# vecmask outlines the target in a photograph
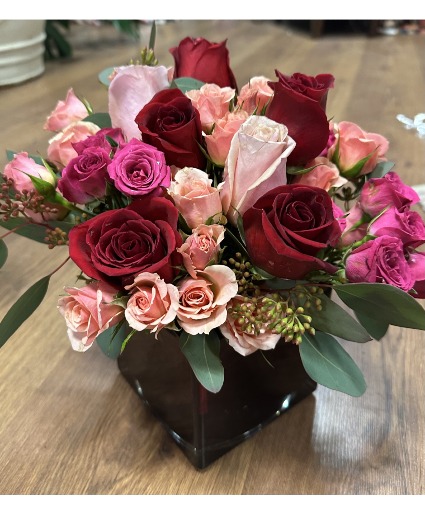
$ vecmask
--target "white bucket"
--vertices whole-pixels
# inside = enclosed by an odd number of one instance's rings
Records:
[[[0,20],[0,86],[15,84],[22,82],[40,75],[44,72],[44,41],[46,36],[45,31],[45,20]]]

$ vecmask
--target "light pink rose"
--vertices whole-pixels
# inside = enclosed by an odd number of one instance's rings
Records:
[[[32,192],[36,191],[34,186],[29,176],[37,177],[55,186],[56,181],[52,174],[43,166],[36,163],[33,159],[29,157],[27,152],[21,152],[17,154],[14,154],[14,158],[8,163],[6,165],[4,169],[4,175],[6,179],[12,179],[13,181],[15,192],[22,193],[24,189],[28,192]]]
[[[156,273],[143,272],[136,276],[132,285],[126,286],[126,289],[130,290],[131,296],[128,301],[125,311],[125,317],[130,327],[138,331],[149,329],[151,333],[157,333],[163,328],[174,321],[179,307],[179,292],[176,286],[167,283]]]
[[[295,142],[288,134],[287,127],[262,116],[251,116],[242,125],[232,140],[228,157],[225,165],[223,178],[224,182],[221,194],[224,212],[231,223],[236,225],[238,216],[243,214],[262,196],[272,189],[287,184],[286,171],[286,164],[287,158],[295,147]]]
[[[109,112],[112,122],[112,126],[121,128],[128,142],[132,138],[141,139],[141,134],[135,121],[136,116],[140,111],[152,98],[156,93],[169,87],[169,69],[164,66],[131,65],[127,66],[118,67],[111,81],[108,92],[109,98]]]
[[[269,103],[273,95],[273,91],[269,85],[270,79],[263,76],[257,76],[250,79],[248,83],[242,87],[238,96],[238,105],[247,112],[251,114],[255,113],[259,115],[264,107]]]
[[[172,182],[168,191],[178,209],[185,220],[189,228],[193,229],[200,225],[205,223],[210,217],[218,217],[222,212],[222,207],[220,198],[219,189],[212,186],[212,181],[205,172],[195,168],[185,167],[177,172]]]
[[[188,278],[184,279],[177,285],[179,290],[180,298],[180,304],[177,316],[180,326],[189,334],[209,334],[211,330],[215,329],[224,323],[227,317],[226,304],[237,294],[238,286],[234,272],[226,266],[222,265],[212,265],[197,273],[198,279]]]
[[[49,145],[47,151],[48,160],[54,163],[61,168],[65,167],[70,161],[78,155],[76,151],[73,147],[73,144],[83,140],[97,133],[101,128],[90,122],[78,121],[80,122],[74,122],[69,125],[62,131],[49,140]]]
[[[333,187],[337,188],[348,182],[344,177],[340,176],[339,168],[325,157],[317,157],[305,165],[305,168],[315,167],[311,171],[301,175],[295,175],[292,182],[321,188],[328,191]]]
[[[238,304],[243,304],[243,297],[238,295],[231,300],[228,305],[228,313],[225,323],[220,326],[220,330],[223,335],[228,341],[231,346],[241,355],[246,356],[260,349],[263,350],[269,350],[274,349],[282,336],[279,334],[275,334],[270,331],[262,330],[259,335],[250,334],[244,331],[238,322],[238,317],[235,318],[230,314],[229,309]]]
[[[230,149],[231,142],[233,137],[240,127],[247,119],[249,115],[245,110],[238,110],[237,111],[229,112],[222,118],[216,121],[213,132],[209,135],[204,136],[209,156],[214,163],[220,166],[224,166],[227,157]]]
[[[222,88],[215,84],[205,84],[198,90],[192,90],[185,93],[187,97],[191,99],[193,106],[199,111],[202,127],[202,128],[206,133],[210,133],[213,125],[217,120],[223,118],[229,111],[229,106],[231,101],[235,95],[235,89],[228,87],[224,87]]]
[[[342,246],[348,246],[356,242],[361,240],[365,237],[367,233],[368,223],[370,219],[363,211],[358,201],[351,208],[345,218],[345,228],[340,240]]]
[[[385,156],[389,147],[389,141],[380,134],[366,132],[357,125],[351,122],[343,121],[336,124],[336,131],[337,137],[335,142],[330,148],[328,152],[328,158],[336,163],[342,175],[349,179],[370,173],[376,166],[378,162],[386,160]],[[362,166],[358,163],[370,155],[370,156]],[[334,154],[337,148],[339,149],[339,155]]]
[[[192,234],[188,237],[184,243],[177,251],[183,255],[183,263],[185,268],[191,277],[197,278],[197,271],[202,270],[209,264],[215,264],[220,250],[220,243],[224,238],[225,226],[215,224],[211,225],[200,224],[196,229],[193,229]]]
[[[59,100],[55,108],[47,118],[43,128],[50,131],[57,132],[62,130],[71,123],[79,121],[87,117],[89,114],[85,105],[74,93],[73,89],[69,88],[65,101]]]
[[[58,309],[62,316],[64,316],[68,329],[68,335],[73,349],[82,352],[88,350],[95,340],[98,335],[110,327],[114,326],[124,318],[124,308],[115,304],[111,304],[117,291],[107,284],[100,282],[93,282],[81,288],[70,287],[64,289],[69,296],[61,297],[58,302]]]

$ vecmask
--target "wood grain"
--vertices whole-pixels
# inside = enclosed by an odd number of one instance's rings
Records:
[[[365,374],[369,390],[358,400],[319,386],[317,392],[202,472],[196,471],[145,408],[121,376],[114,361],[109,360],[95,347],[82,355],[71,351],[64,324],[55,306],[64,285],[74,284],[77,269],[69,262],[52,279],[46,299],[34,315],[0,351],[0,494],[425,494],[425,407],[424,400],[425,350],[423,333],[392,327],[382,341],[363,344],[346,343],[346,348]],[[410,116],[422,111],[425,85],[424,37],[408,36],[370,38],[361,35],[329,36],[313,39],[280,23],[256,21],[174,21],[158,26],[157,54],[162,64],[173,65],[168,49],[188,34],[218,41],[228,38],[232,67],[241,87],[253,75],[273,76],[276,68],[284,72],[333,73],[336,78],[335,90],[330,92],[327,112],[337,120],[352,120],[369,131],[380,132],[390,139],[389,158],[397,163],[397,170],[410,185],[425,181],[425,142],[404,129],[394,118],[400,112]],[[109,29],[77,28],[71,33],[75,56],[68,61],[48,63],[45,75],[25,84],[0,89],[0,147],[44,154],[49,136],[42,128],[45,118],[71,85],[77,93],[89,99],[97,111],[107,109],[107,94],[95,76],[102,68],[125,63],[137,54],[138,46]],[[10,258],[1,272],[0,317],[29,285],[52,270],[66,258],[66,249],[48,251],[43,245],[9,236]],[[1,153],[0,167],[7,162]],[[148,27],[143,33],[147,44]]]

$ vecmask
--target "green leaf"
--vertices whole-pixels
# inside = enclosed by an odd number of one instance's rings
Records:
[[[153,20],[151,28],[150,36],[149,41],[149,47],[150,49],[154,50],[156,38],[156,25],[155,20]]]
[[[356,312],[356,316],[360,323],[368,332],[375,340],[379,340],[384,337],[389,327],[389,324],[365,314]]]
[[[28,154],[28,157],[32,159],[38,164],[43,166],[43,158],[39,156]],[[6,155],[8,160],[11,161],[14,159],[15,154],[19,154],[21,152],[18,152],[10,150],[6,150]]]
[[[0,239],[0,268],[2,268],[5,263],[6,263],[8,255],[8,249],[6,244],[3,239]]]
[[[41,303],[47,291],[51,275],[47,275],[38,281],[27,290],[13,305],[0,323],[0,349],[6,342],[15,332],[32,314]]]
[[[322,311],[313,310],[308,313],[312,316],[312,325],[315,329],[324,333],[328,333],[346,340],[360,343],[364,343],[372,339],[364,327],[357,322],[348,312],[325,295],[319,295],[322,302]]]
[[[385,161],[377,164],[373,171],[367,175],[367,179],[376,178],[380,178],[387,174],[393,167],[395,163],[389,161]]]
[[[219,357],[220,345],[220,341],[218,336],[215,331],[205,334],[192,335],[188,334],[183,330],[180,336],[180,346],[182,351],[189,363],[198,381],[209,391],[216,394],[222,387],[224,380],[224,370]]]
[[[100,72],[98,75],[98,80],[103,84],[108,87],[109,87],[111,80],[110,82],[109,78],[114,71],[116,67],[108,67]]]
[[[362,159],[358,161],[355,165],[348,170],[341,172],[342,176],[348,179],[353,179],[357,177],[358,177],[367,161],[368,161],[373,154],[373,152],[372,152],[366,156]]]
[[[35,188],[39,194],[43,196],[45,200],[50,201],[55,197],[56,190],[54,186],[49,182],[42,179],[38,177],[26,174],[30,179]]]
[[[178,88],[184,93],[191,90],[199,90],[205,83],[196,79],[189,77],[182,77],[174,79],[171,84],[169,88]]]
[[[407,293],[392,285],[377,283],[350,283],[352,284],[334,285],[334,289],[343,302],[357,313],[365,314],[370,317],[371,316],[382,323],[403,327],[425,330],[425,310],[416,300]]]
[[[124,319],[120,323],[113,327],[107,329],[98,335],[95,341],[99,346],[104,354],[108,357],[112,359],[117,359],[121,352],[121,347],[126,335],[125,329],[123,327]]]
[[[97,125],[101,128],[111,128],[112,124],[110,116],[108,113],[93,113],[82,120],[82,121],[89,122],[93,123]]]
[[[240,214],[237,219],[237,229],[238,229],[241,240],[243,242],[244,246],[246,246],[246,242],[245,237],[243,222],[243,218]]]
[[[362,373],[356,364],[335,338],[328,334],[317,332],[315,336],[305,333],[303,336],[302,342],[299,347],[301,359],[304,367],[308,375],[316,382],[331,389],[339,391],[355,397],[361,396],[366,391],[366,384]]]
[[[320,165],[315,165],[308,168],[306,168],[294,166],[287,167],[287,171],[286,169],[287,174],[292,175],[302,175],[307,173],[313,170],[314,169]]]
[[[42,243],[46,243],[44,240],[46,236],[46,229],[48,228],[53,229],[57,227],[68,233],[76,224],[62,221],[50,221],[46,222],[46,225],[42,225],[31,223],[22,218],[11,218],[7,221],[0,220],[0,226],[1,226],[9,230],[17,229],[13,232],[34,241]],[[19,227],[19,229],[15,228]]]

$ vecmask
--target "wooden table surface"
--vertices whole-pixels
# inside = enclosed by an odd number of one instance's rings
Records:
[[[0,494],[425,494],[425,338],[420,332],[392,327],[382,341],[347,345],[347,350],[363,371],[369,388],[360,399],[322,388],[254,436],[201,472],[195,470],[142,404],[120,374],[115,362],[105,357],[96,345],[83,355],[72,350],[67,339],[64,321],[57,311],[56,302],[64,286],[72,284],[78,270],[70,262],[53,277],[44,303],[0,351]],[[202,36],[215,42],[228,38],[232,67],[241,87],[251,76],[263,74],[273,79],[275,68],[287,73],[300,71],[311,74],[330,72],[336,76],[335,89],[329,93],[327,116],[355,122],[368,131],[383,133],[390,141],[389,159],[396,162],[396,169],[411,186],[425,181],[425,141],[404,130],[395,117],[400,112],[410,116],[424,111],[425,69],[424,50],[425,36],[369,37],[361,35],[325,35],[317,40],[278,23],[255,21],[203,21],[172,22],[157,26],[157,54],[162,64],[173,64],[168,49],[187,35]],[[22,85],[0,88],[0,167],[5,165],[4,149],[45,154],[49,134],[41,130],[46,116],[71,86],[101,111],[107,109],[107,91],[97,82],[96,73],[109,66],[124,64],[137,54],[138,45],[108,29],[76,28],[71,33],[75,56],[66,62],[48,62],[45,75]],[[48,250],[44,246],[19,237],[8,237],[10,257],[1,272],[0,317],[27,287],[59,265],[66,258],[67,249]]]

